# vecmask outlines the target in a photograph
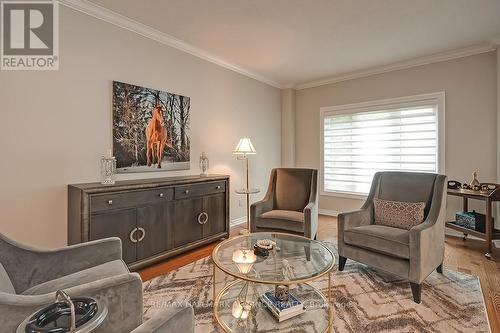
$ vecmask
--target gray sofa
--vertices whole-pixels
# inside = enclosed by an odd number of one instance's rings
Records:
[[[313,239],[316,237],[318,222],[318,201],[317,178],[317,170],[313,169],[291,168],[276,168],[271,171],[270,179],[268,189],[264,199],[251,205],[250,214],[251,218],[250,225],[251,232],[268,231],[278,231],[301,235]]]
[[[375,174],[368,197],[360,210],[339,214],[338,219],[338,232],[339,270],[343,270],[347,258],[360,262],[409,280],[415,302],[420,303],[421,297],[421,284],[436,268],[441,274],[444,255],[444,240],[446,205],[446,176],[442,175],[426,173],[392,172],[380,172]],[[374,224],[373,198],[393,201],[416,202],[425,202],[424,222],[408,230]]]
[[[194,316],[192,307],[166,308],[142,325],[143,313],[142,280],[137,273],[130,273],[122,258],[121,241],[117,238],[111,238],[65,247],[60,249],[44,251],[22,245],[0,234],[0,325],[2,332],[15,332],[19,324],[29,315],[55,300],[55,292],[59,289],[63,289],[72,297],[87,296],[101,301],[108,307],[108,315],[97,331],[104,333],[115,332],[154,333],[179,332],[194,332]]]

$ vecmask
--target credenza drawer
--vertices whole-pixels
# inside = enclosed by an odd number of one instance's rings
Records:
[[[212,194],[218,193],[225,192],[225,181],[219,182],[213,182],[197,184],[179,186],[175,187],[175,199],[181,199]]]
[[[204,245],[224,237],[229,237],[229,175],[209,175],[205,177],[194,175],[189,176],[167,177],[118,181],[112,185],[103,185],[99,183],[91,183],[68,185],[68,245],[110,237],[120,237],[122,244],[122,256],[131,270],[136,270]]]
[[[90,211],[93,212],[103,211],[113,209],[131,207],[154,203],[158,203],[164,201],[173,200],[174,192],[173,188],[162,188],[150,190],[123,192],[118,192],[91,196],[90,205]]]

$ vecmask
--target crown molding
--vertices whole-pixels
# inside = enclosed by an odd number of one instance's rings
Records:
[[[379,74],[455,59],[493,51],[497,49],[500,45],[500,36],[496,36],[487,43],[460,49],[417,58],[388,65],[340,74],[324,79],[297,84],[292,82],[287,84],[282,84],[266,77],[226,61],[204,50],[194,46],[165,33],[101,6],[87,0],[56,0],[62,5],[132,32],[160,43],[190,54],[194,56],[253,79],[274,87],[281,89],[293,89],[300,90]]]
[[[210,53],[153,28],[110,10],[87,0],[57,0],[60,4],[80,12],[140,35],[165,45],[172,47],[227,69],[277,88],[282,89],[284,86],[270,79],[226,61]]]
[[[399,62],[393,64],[377,67],[370,68],[365,70],[355,71],[334,76],[325,79],[308,82],[295,85],[294,89],[298,90],[316,87],[364,77],[415,67],[465,57],[490,52],[496,50],[496,47],[494,41],[491,42],[455,50],[417,58],[411,60]],[[495,40],[497,41],[497,45],[500,45],[500,38]]]

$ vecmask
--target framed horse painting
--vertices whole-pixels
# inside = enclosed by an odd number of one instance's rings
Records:
[[[190,109],[190,98],[185,96],[170,93],[158,90],[115,81],[113,81],[113,153],[117,161],[117,171],[122,173],[129,172],[140,172],[170,170],[181,170],[190,168],[190,146],[189,131]]]

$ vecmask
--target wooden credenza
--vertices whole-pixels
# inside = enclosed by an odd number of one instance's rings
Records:
[[[73,184],[68,186],[68,244],[74,244],[109,237],[118,237],[122,240],[123,258],[131,270],[135,270],[197,247],[229,236],[229,175],[211,175],[207,177],[192,176],[120,181],[113,185],[103,185],[99,183]]]

